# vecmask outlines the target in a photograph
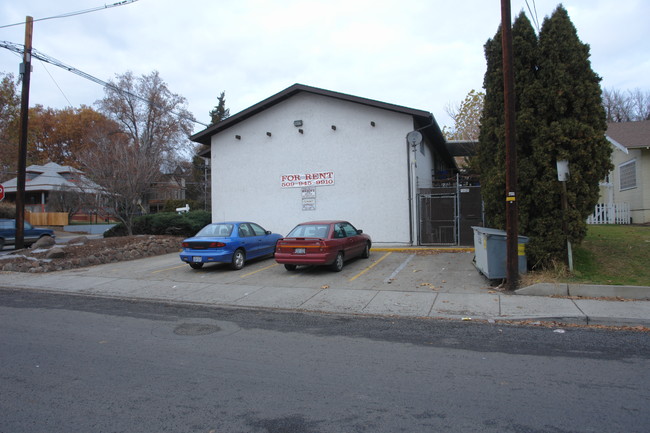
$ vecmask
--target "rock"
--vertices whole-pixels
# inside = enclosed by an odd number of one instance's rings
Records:
[[[37,240],[32,246],[32,249],[46,249],[51,247],[56,244],[55,243],[55,239],[50,236],[43,236]]]
[[[45,258],[48,259],[56,259],[65,257],[65,251],[61,248],[56,247],[51,249],[45,254]]]
[[[83,244],[87,242],[88,240],[89,239],[85,236],[78,236],[68,240],[67,243],[68,245],[79,244]]]

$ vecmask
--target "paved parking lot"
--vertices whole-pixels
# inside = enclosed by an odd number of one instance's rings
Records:
[[[140,280],[163,280],[181,283],[226,284],[234,286],[265,286],[287,288],[308,288],[320,290],[324,288],[358,290],[378,290],[420,292],[486,293],[490,285],[489,281],[477,271],[472,263],[474,252],[439,253],[428,255],[419,255],[412,253],[385,251],[373,251],[369,259],[355,259],[347,262],[341,272],[333,272],[325,267],[300,267],[295,271],[290,272],[271,258],[251,261],[240,271],[232,271],[227,264],[219,264],[207,265],[198,270],[191,269],[187,264],[181,262],[176,253],[143,260],[117,263],[75,270],[87,276],[118,277],[126,276]]]

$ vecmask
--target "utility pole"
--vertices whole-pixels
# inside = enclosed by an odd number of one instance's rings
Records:
[[[505,124],[506,170],[506,233],[507,237],[506,244],[506,267],[507,289],[514,292],[518,287],[519,274],[518,267],[518,215],[516,198],[517,184],[517,165],[515,135],[515,108],[514,77],[512,51],[511,17],[510,0],[501,0],[502,30],[502,46],[504,89]]]
[[[27,143],[28,127],[29,91],[30,84],[32,41],[33,27],[33,19],[30,15],[26,17],[25,40],[25,45],[23,57],[20,73],[22,77],[21,110],[21,123],[18,152],[18,169],[17,184],[16,207],[16,226],[15,249],[22,249],[24,245],[25,198],[26,168]]]

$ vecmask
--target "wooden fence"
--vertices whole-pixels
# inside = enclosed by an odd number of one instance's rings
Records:
[[[616,203],[612,204],[597,204],[594,212],[587,220],[587,224],[630,224],[631,221],[630,216],[630,208],[628,203]]]
[[[28,222],[34,226],[64,226],[68,224],[68,212],[45,212],[41,213],[25,212],[25,218]]]

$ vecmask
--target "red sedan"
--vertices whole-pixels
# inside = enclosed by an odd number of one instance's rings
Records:
[[[344,261],[359,256],[363,258],[368,258],[370,254],[371,238],[361,230],[356,229],[353,225],[346,221],[316,221],[299,224],[284,238],[279,240],[276,246],[275,259],[278,263],[283,264],[287,270],[292,271],[299,265],[329,265],[333,271],[341,271]]]

